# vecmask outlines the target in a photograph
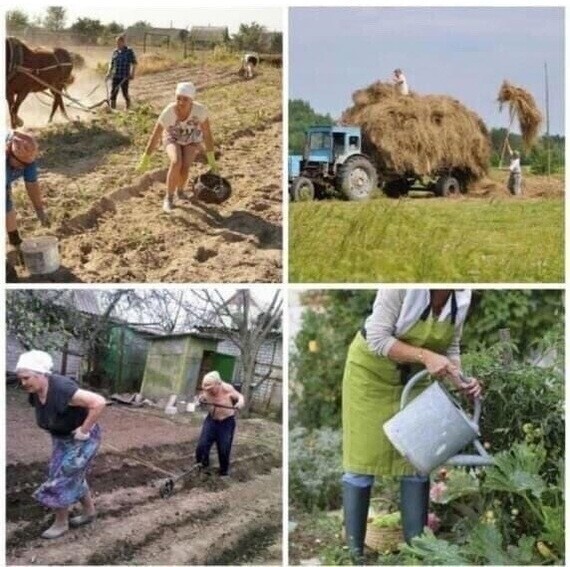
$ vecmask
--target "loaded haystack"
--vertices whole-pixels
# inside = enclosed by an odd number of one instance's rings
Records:
[[[529,149],[533,146],[537,139],[540,127],[542,123],[542,114],[538,107],[534,98],[530,92],[505,80],[501,86],[498,95],[498,99],[500,110],[506,105],[508,106],[510,118],[509,130],[515,118],[518,120],[523,142],[525,148]]]
[[[352,96],[354,105],[343,112],[341,120],[344,125],[359,125],[362,129],[363,151],[376,162],[380,172],[385,172],[387,176],[406,176],[411,177],[434,176],[444,172],[452,172],[466,184],[484,176],[488,169],[491,150],[489,133],[481,118],[452,97],[440,95],[398,94],[390,83],[376,82],[368,87],[357,91]]]

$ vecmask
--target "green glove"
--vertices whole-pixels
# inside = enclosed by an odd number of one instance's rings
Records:
[[[212,173],[217,174],[219,173],[219,169],[215,159],[215,156],[213,151],[211,151],[206,153],[207,161]]]
[[[149,169],[150,165],[150,155],[145,152],[142,156],[139,162],[135,168],[136,172],[142,173]]]

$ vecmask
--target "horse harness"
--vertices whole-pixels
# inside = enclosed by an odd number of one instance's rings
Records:
[[[20,40],[10,36],[7,40],[10,64],[7,70],[7,82],[13,79],[18,73],[22,73],[36,80],[45,86],[45,84],[35,78],[41,73],[54,69],[59,69],[65,67],[73,67],[73,62],[69,61],[60,61],[54,51],[52,55],[55,61],[55,65],[50,65],[36,69],[31,69],[23,66],[23,46]]]

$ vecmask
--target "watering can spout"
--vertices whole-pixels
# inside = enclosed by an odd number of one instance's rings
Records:
[[[495,464],[494,459],[486,451],[479,440],[474,440],[473,445],[479,454],[462,454],[456,455],[447,460],[445,464],[452,466],[491,466]]]

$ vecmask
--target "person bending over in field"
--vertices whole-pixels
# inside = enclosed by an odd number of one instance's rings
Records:
[[[208,163],[212,173],[217,174],[218,170],[214,154],[214,143],[209,121],[207,107],[195,101],[196,90],[192,82],[182,82],[177,85],[175,93],[176,100],[165,107],[158,119],[148,142],[144,153],[137,167],[137,171],[141,172],[147,170],[150,164],[150,156],[158,145],[161,137],[170,163],[167,175],[167,193],[163,205],[163,209],[166,213],[170,213],[174,206],[175,193],[181,199],[185,198],[184,192],[188,178],[190,165],[205,148]]]
[[[254,76],[254,71],[258,63],[258,56],[253,53],[247,53],[243,55],[242,64],[242,73],[246,79],[252,79]]]
[[[9,131],[6,138],[6,227],[9,243],[18,250],[22,242],[18,229],[17,218],[12,199],[12,183],[18,179],[23,178],[28,195],[35,210],[38,219],[43,227],[50,227],[50,222],[43,203],[40,186],[38,180],[38,173],[36,161],[38,154],[38,145],[36,139],[31,135],[16,131]]]
[[[29,351],[20,356],[15,369],[21,386],[29,395],[29,402],[34,407],[37,425],[51,434],[52,442],[52,453],[47,480],[32,494],[39,503],[55,512],[55,520],[51,527],[40,535],[46,539],[54,539],[60,537],[71,527],[78,527],[92,522],[95,517],[95,509],[90,490],[86,480],[86,474],[99,448],[101,440],[101,431],[97,422],[106,404],[105,399],[98,394],[81,389],[73,379],[52,373],[53,359],[48,353],[41,351]],[[82,504],[83,512],[69,519],[69,508],[77,502]]]
[[[212,445],[216,442],[220,468],[219,472],[220,476],[227,476],[229,472],[230,456],[236,424],[235,415],[237,409],[244,408],[244,397],[231,385],[223,382],[218,371],[206,373],[202,382],[202,393],[197,400],[208,409],[208,414],[204,421],[196,450],[196,461],[206,469],[209,467],[209,456]]]

